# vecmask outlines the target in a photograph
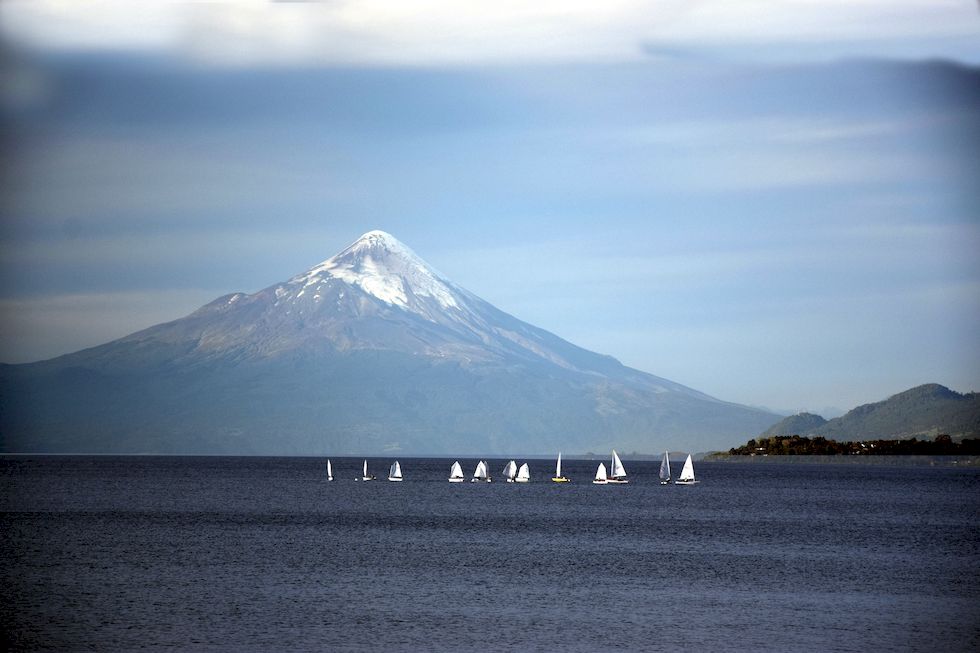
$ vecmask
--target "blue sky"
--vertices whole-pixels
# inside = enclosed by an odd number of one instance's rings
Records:
[[[75,351],[187,313],[220,294],[261,289],[316,264],[371,228],[389,230],[451,279],[516,316],[625,363],[729,400],[787,410],[849,408],[930,381],[964,391],[980,389],[980,161],[980,17],[971,2],[797,2],[553,4],[498,3],[495,9],[430,2],[408,13],[397,3],[147,3],[139,13],[110,1],[81,12],[73,3],[5,3],[2,9],[4,154],[0,248],[0,361],[23,362]]]

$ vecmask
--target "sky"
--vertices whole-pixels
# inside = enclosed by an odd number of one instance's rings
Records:
[[[0,362],[18,363],[58,356],[182,316],[223,293],[260,290],[317,264],[372,228],[389,231],[456,283],[527,322],[629,365],[727,400],[789,412],[811,410],[827,416],[932,381],[962,392],[980,390],[980,14],[973,2],[848,0],[475,3],[440,2],[8,2],[0,6]]]

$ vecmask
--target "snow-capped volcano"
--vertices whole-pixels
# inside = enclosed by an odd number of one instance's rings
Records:
[[[408,247],[386,232],[376,230],[367,232],[337,254],[288,280],[252,294],[235,293],[215,300],[189,317],[220,321],[220,328],[211,330],[195,345],[195,353],[206,351],[213,355],[245,348],[254,356],[278,356],[295,350],[394,350],[417,355],[484,359],[483,343],[497,337],[481,315],[483,302],[447,280]],[[144,331],[132,337],[144,337]]]
[[[366,233],[338,254],[305,272],[292,278],[289,282],[289,286],[301,286],[298,295],[310,290],[315,293],[323,291],[323,284],[335,279],[357,287],[366,293],[388,304],[425,315],[430,312],[420,302],[432,299],[442,310],[459,308],[450,283],[405,245],[384,231],[375,230]]]
[[[445,278],[389,233],[371,230],[334,256],[287,280],[254,293],[225,294],[190,315],[75,354],[27,365],[0,366],[0,447],[1,451],[320,454],[368,453],[394,449],[410,453],[548,453],[560,449],[584,452],[613,446],[638,451],[723,449],[761,431],[779,419],[769,413],[721,401],[671,381],[624,366],[611,357],[590,352],[505,313]]]
[[[250,295],[240,293],[220,298],[190,316],[210,319],[221,315],[221,329],[210,329],[191,352],[215,355],[247,348],[251,355],[277,356],[289,351],[330,348],[338,351],[386,350],[470,363],[518,357],[525,360],[542,360],[569,369],[592,371],[616,362],[584,351],[542,330],[515,319],[445,278],[403,243],[384,231],[369,231],[337,254],[288,280]],[[142,338],[147,333],[142,331],[131,337]],[[681,388],[663,379],[663,384]],[[582,353],[588,354],[583,366]]]

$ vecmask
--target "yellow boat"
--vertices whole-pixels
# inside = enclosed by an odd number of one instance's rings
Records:
[[[551,481],[558,483],[565,483],[570,482],[570,479],[562,476],[561,463],[561,452],[559,452],[557,461],[555,477],[552,477]]]

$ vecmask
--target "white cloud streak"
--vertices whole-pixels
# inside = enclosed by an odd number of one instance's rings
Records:
[[[6,36],[43,48],[161,50],[185,54],[208,62],[230,64],[304,63],[391,64],[470,64],[535,61],[629,60],[643,57],[643,44],[683,48],[796,43],[802,45],[833,42],[865,43],[854,54],[873,54],[876,43],[907,42],[911,56],[943,56],[944,43],[980,36],[976,7],[961,0],[662,0],[610,0],[600,3],[577,0],[526,2],[511,0],[480,2],[376,0],[278,3],[259,0],[200,2],[102,0],[83,3],[59,0],[9,0],[0,7],[0,23]]]

